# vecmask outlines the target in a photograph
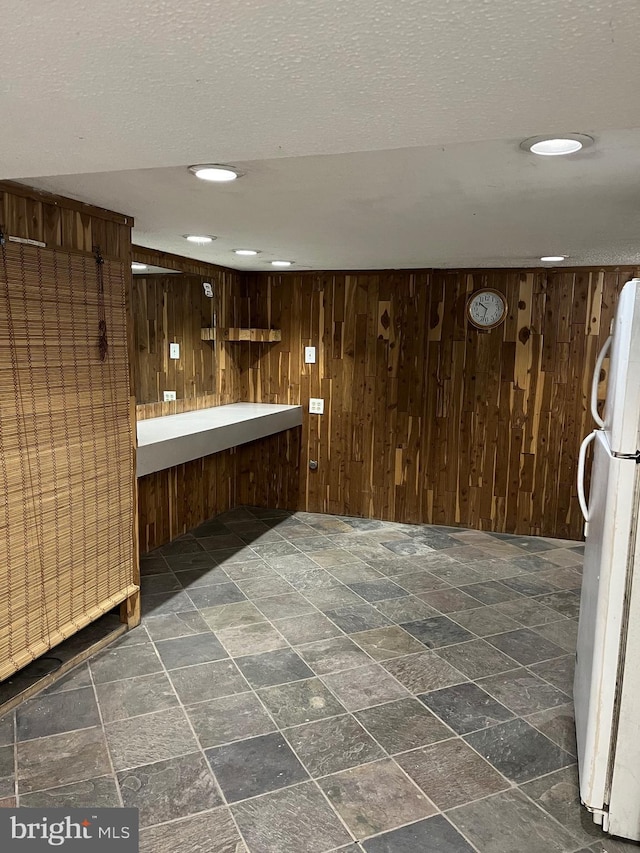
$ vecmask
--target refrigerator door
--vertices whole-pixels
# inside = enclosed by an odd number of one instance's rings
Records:
[[[618,458],[612,455],[605,432],[601,430],[596,432],[588,509],[588,533],[586,538],[574,687],[574,693],[581,799],[587,807],[596,812],[594,820],[602,823],[602,813],[608,800],[609,763],[613,746],[616,694],[627,579],[633,564],[635,506],[639,465],[633,460]]]
[[[634,455],[640,448],[640,279],[633,279],[624,285],[619,298],[613,328],[613,337],[610,353],[610,365],[603,419],[610,446],[614,453],[624,455]]]
[[[632,573],[628,579],[626,599],[628,604],[624,622],[626,633],[623,658],[619,670],[621,674],[621,684],[619,688],[617,731],[614,756],[607,830],[615,835],[640,841],[640,775],[638,771],[640,764],[640,667],[638,663],[640,652],[640,571],[635,579]],[[640,537],[636,535],[634,564],[640,567]],[[636,503],[636,526],[640,523],[638,517],[638,504]]]

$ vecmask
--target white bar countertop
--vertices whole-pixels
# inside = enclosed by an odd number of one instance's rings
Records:
[[[137,453],[137,478],[143,476],[274,434],[302,424],[302,406],[256,403],[236,403],[184,413],[137,421],[138,448]]]

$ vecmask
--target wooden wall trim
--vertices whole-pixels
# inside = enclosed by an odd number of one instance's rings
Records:
[[[38,200],[53,206],[75,211],[132,228],[135,224],[132,216],[122,214],[77,200],[68,198],[33,187],[21,182],[5,180],[0,182],[0,192],[5,191],[16,197]]]
[[[234,274],[240,276],[239,272],[229,267],[213,264],[182,256],[134,244],[132,248],[132,260],[151,265],[158,266],[188,274],[206,276],[222,272]]]

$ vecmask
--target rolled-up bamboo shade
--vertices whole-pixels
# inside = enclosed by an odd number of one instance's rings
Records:
[[[130,412],[125,302],[127,270],[122,262],[105,260],[100,266],[91,255],[6,243],[0,261],[0,537],[0,680],[5,678],[135,592],[133,535],[134,513],[134,467]],[[108,350],[104,361],[100,360],[98,323],[101,315],[106,319]]]

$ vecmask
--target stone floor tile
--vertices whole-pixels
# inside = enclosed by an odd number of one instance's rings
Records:
[[[500,652],[484,640],[478,639],[438,649],[436,653],[470,679],[477,679],[519,667],[517,662]]]
[[[378,661],[382,661],[415,653],[421,652],[424,647],[422,643],[398,626],[393,626],[361,632],[352,635],[352,639],[374,659]]]
[[[254,689],[282,684],[312,677],[314,673],[294,650],[286,648],[260,654],[238,658],[237,664],[244,677]]]
[[[324,776],[384,757],[383,751],[356,720],[350,714],[285,729],[283,733],[307,769],[313,777]]]
[[[409,692],[378,664],[372,664],[354,669],[324,676],[323,680],[349,711],[360,710],[378,704],[407,696]]]
[[[512,790],[451,810],[447,815],[453,823],[477,849],[483,853],[564,853],[574,849],[575,842],[572,836],[546,817],[521,791]]]
[[[233,805],[232,810],[240,830],[250,846],[251,853],[311,853],[324,853],[349,843],[351,837],[314,783],[302,783],[295,786]],[[237,853],[230,848],[229,853]],[[213,847],[212,853],[217,853]]]
[[[494,766],[498,771],[517,784],[536,778],[573,763],[574,758],[520,718],[467,735],[464,739]]]
[[[375,602],[374,607],[389,620],[397,624],[413,621],[417,621],[439,615],[440,614],[425,602],[413,595],[409,595],[401,598],[391,599]]]
[[[357,712],[355,716],[382,747],[390,754],[402,752],[449,738],[452,733],[435,715],[416,699],[407,698],[401,700],[377,706]]]
[[[39,696],[28,700],[16,709],[17,737],[18,741],[49,736],[78,729],[91,728],[100,724],[100,718],[94,692],[92,687],[85,687],[74,690]]]
[[[119,681],[96,685],[96,690],[103,719],[105,723],[166,709],[177,706],[178,702],[169,680],[163,672]]]
[[[20,807],[41,808],[84,808],[117,808],[121,806],[116,782],[113,776],[109,775],[60,786],[31,793],[20,793]]]
[[[369,663],[370,657],[354,642],[349,637],[341,636],[306,645],[298,646],[296,650],[317,675],[323,675],[328,673],[351,669]]]
[[[213,633],[209,632],[184,637],[166,640],[156,642],[156,648],[165,667],[170,670],[176,668],[198,664],[221,659],[227,657],[226,651]]]
[[[563,649],[551,642],[544,639],[537,633],[529,629],[521,629],[490,636],[486,638],[489,643],[522,665],[528,665],[563,655]]]
[[[388,602],[376,602],[376,606],[362,602],[358,604],[344,606],[336,609],[327,611],[326,615],[343,631],[348,634],[391,625],[391,621],[381,612],[378,605]],[[399,599],[393,599],[393,602],[404,601],[404,597]]]
[[[111,767],[104,734],[101,728],[96,727],[42,738],[17,744],[17,774],[20,793],[28,793],[111,774]]]
[[[531,665],[530,670],[569,696],[573,694],[573,687],[575,664],[575,655],[567,655],[558,658]]]
[[[280,728],[288,727],[344,713],[344,707],[318,678],[311,678],[306,680],[258,690],[258,695],[277,723]],[[350,674],[359,670],[349,670]]]
[[[334,807],[354,835],[360,839],[389,830],[434,814],[436,810],[431,801],[412,784],[399,767],[389,760],[382,760],[325,777],[318,782]],[[389,796],[389,791],[394,791],[394,796]]]
[[[575,757],[577,752],[575,722],[573,704],[566,704],[527,716],[526,721],[531,724],[564,750]]]
[[[139,809],[140,828],[150,826],[212,809],[223,804],[223,800],[206,761],[200,752],[197,752],[119,772],[118,779],[124,807]]]
[[[105,725],[105,732],[114,767],[117,770],[135,767],[195,751],[199,748],[182,710],[178,708],[148,714],[114,722]]]
[[[574,653],[576,648],[578,628],[578,619],[560,619],[562,620],[548,624],[535,627],[535,633],[558,646],[565,652]]]
[[[236,657],[264,652],[286,647],[287,643],[277,630],[267,622],[260,622],[251,624],[245,624],[216,631],[216,635],[231,656]]]
[[[476,609],[457,612],[450,614],[450,618],[477,636],[484,637],[520,628],[520,624],[514,620],[496,611],[490,606],[484,606]]]
[[[428,648],[436,648],[474,639],[472,634],[444,615],[427,619],[400,624],[403,628],[419,640]]]
[[[275,730],[276,726],[254,693],[242,693],[188,706],[186,711],[202,747],[207,748],[264,734]]]
[[[382,665],[390,673],[405,687],[413,694],[424,693],[466,681],[467,677],[434,652],[430,651],[420,653],[385,661]]]
[[[245,692],[250,689],[248,684],[239,671],[235,663],[228,659],[210,662],[169,671],[170,678],[177,693],[183,704],[188,705]]]
[[[419,593],[419,598],[424,601],[430,606],[442,613],[448,613],[477,608],[478,604],[478,600],[470,595],[468,595],[462,590],[455,587]]]
[[[183,613],[173,613],[147,620],[145,626],[152,640],[172,639],[177,637],[186,636],[207,631],[209,627],[199,612],[194,610]]]
[[[90,666],[95,684],[110,682],[137,676],[155,673],[162,671],[162,664],[152,645],[148,644],[141,647],[125,647],[112,650],[108,648],[94,656],[90,661]]]
[[[569,697],[525,668],[520,668],[478,680],[477,684],[484,690],[489,693],[517,715],[522,716],[566,704]]]
[[[219,808],[209,812],[145,829],[140,832],[140,853],[178,853],[184,850],[190,853],[249,853],[241,839],[228,808]]]
[[[232,803],[263,794],[307,780],[309,776],[279,731],[206,750],[206,756],[228,803]]]
[[[449,822],[440,814],[435,816],[383,834],[364,842],[364,850],[368,853],[434,853],[474,853],[473,849]]]
[[[524,784],[520,788],[525,794],[555,819],[576,838],[579,843],[589,845],[603,837],[603,832],[593,821],[593,816],[581,805],[578,780],[577,766],[571,766]]]
[[[205,608],[200,611],[206,627],[212,630],[216,631],[267,621],[265,616],[250,600],[241,602]]]
[[[321,640],[342,635],[340,629],[326,616],[321,613],[313,613],[298,617],[274,620],[274,626],[290,644],[295,646],[307,643],[311,643]]]
[[[258,609],[264,614],[267,619],[272,620],[289,617],[293,617],[317,612],[307,599],[303,597],[300,593],[294,591],[290,593],[275,595],[263,598],[256,599],[255,603]]]
[[[419,696],[420,700],[458,734],[464,734],[489,727],[513,717],[513,713],[475,684],[470,682],[466,682]]]
[[[442,811],[498,792],[509,787],[509,782],[460,738],[453,738],[396,756],[396,761]]]

